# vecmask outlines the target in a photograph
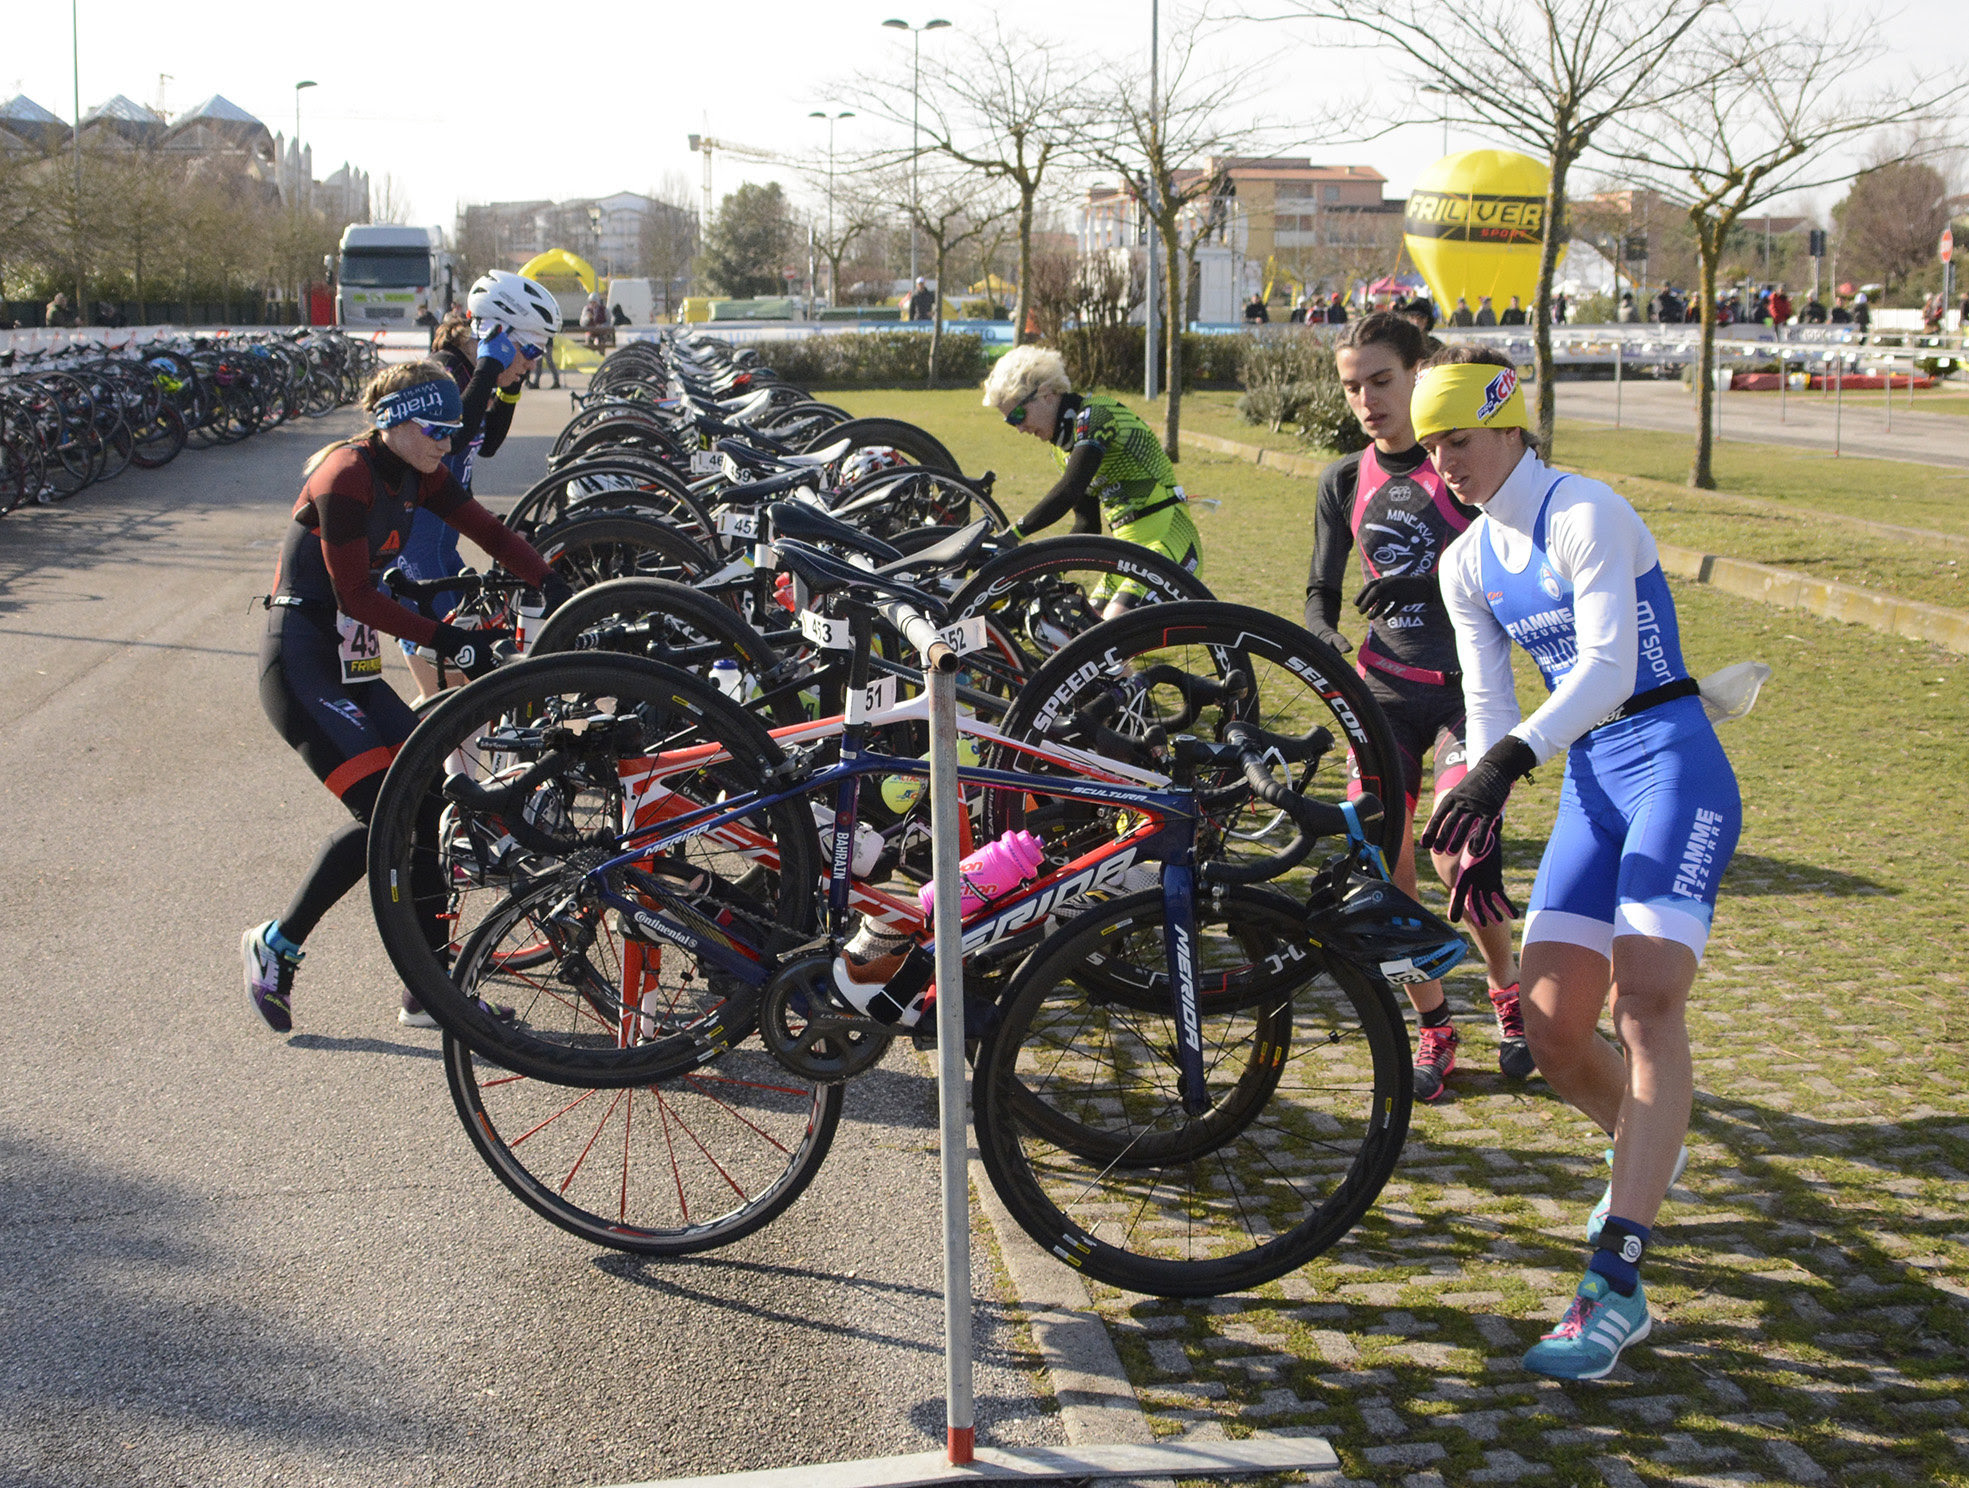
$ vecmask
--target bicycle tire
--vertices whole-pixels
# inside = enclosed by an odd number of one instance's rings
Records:
[[[623,1088],[580,1091],[527,1079],[475,1054],[461,1041],[446,1033],[442,1053],[453,1104],[476,1152],[505,1187],[543,1219],[592,1244],[640,1255],[681,1256],[726,1246],[766,1226],[801,1196],[826,1159],[840,1121],[846,1087],[798,1080],[753,1043],[670,1080]],[[460,958],[460,980],[473,986],[471,947]]]
[[[1345,791],[1343,759],[1357,768],[1361,788],[1384,802],[1380,846],[1392,859],[1399,851],[1403,826],[1400,758],[1383,712],[1357,673],[1331,648],[1294,623],[1256,608],[1213,601],[1175,601],[1142,607],[1092,628],[1056,651],[1021,689],[1001,726],[1009,739],[1035,744],[1089,703],[1120,709],[1115,731],[1143,742],[1151,725],[1177,719],[1168,730],[1221,740],[1226,724],[1240,720],[1281,734],[1303,735],[1317,724],[1335,736],[1334,753],[1311,774],[1297,773],[1297,788],[1339,798]],[[1278,819],[1253,803],[1235,770],[1198,775],[1206,810],[1223,834],[1218,846],[1231,856],[1246,855],[1231,845],[1245,835],[1278,829]],[[1199,705],[1191,718],[1168,710],[1153,671],[1136,667],[1141,661],[1172,661],[1176,671],[1219,684],[1240,672],[1249,688],[1243,696]],[[1022,826],[1026,797],[1018,792],[989,791],[984,798],[987,838]],[[1000,745],[993,754],[1000,767],[1043,770],[1032,759]],[[1154,753],[1145,748],[1131,763],[1159,769]],[[1096,831],[1102,814],[1085,817]],[[1097,752],[1117,747],[1109,740]]]
[[[624,577],[658,577],[686,581],[708,574],[718,565],[712,555],[673,524],[645,510],[610,509],[574,515],[536,532],[529,540],[551,568],[577,589]]]
[[[383,943],[404,985],[439,1023],[478,1053],[516,1073],[559,1084],[610,1088],[670,1077],[720,1054],[750,1033],[759,988],[737,977],[701,972],[687,955],[683,976],[637,988],[612,984],[587,958],[604,933],[639,940],[616,924],[597,927],[581,889],[588,869],[613,854],[613,843],[623,817],[622,767],[695,744],[715,744],[722,753],[665,778],[677,802],[710,801],[763,788],[785,761],[763,723],[690,674],[640,657],[576,652],[514,662],[448,695],[423,718],[389,766],[372,817],[368,863],[371,905]],[[763,809],[744,824],[777,863],[700,835],[641,865],[687,886],[692,911],[715,922],[765,965],[812,932],[820,867],[818,839],[811,814],[795,799]],[[564,939],[558,985],[534,987],[513,1022],[504,1022],[459,989],[449,975],[448,950],[426,939],[432,895],[448,895],[455,943],[518,894],[561,891],[582,909],[544,909],[548,942]],[[441,786],[462,764],[469,779],[498,783],[546,753],[563,762],[502,817],[463,804],[447,819]],[[524,823],[530,836],[561,820],[554,853],[530,855],[514,867],[486,849]],[[505,739],[541,737],[531,755]]]
[[[1137,946],[1146,970],[1163,963],[1164,909],[1159,894],[1136,895],[1087,912],[1047,939],[1019,971],[979,1052],[973,1083],[973,1110],[981,1157],[1000,1200],[1034,1240],[1084,1274],[1125,1290],[1166,1297],[1202,1297],[1249,1289],[1299,1267],[1340,1240],[1369,1208],[1398,1163],[1413,1100],[1407,1035],[1386,982],[1329,956],[1306,937],[1303,907],[1270,892],[1235,889],[1198,904],[1199,947],[1215,925],[1233,929],[1239,946],[1259,938],[1293,974],[1272,989],[1291,1026],[1289,1044],[1258,1036],[1255,1011],[1200,1004],[1207,1084],[1234,1097],[1211,1105],[1203,1120],[1217,1123],[1207,1136],[1187,1138],[1173,1058],[1173,1007],[1151,1014],[1090,995],[1079,971],[1089,954],[1114,956]],[[1162,1141],[1160,1160],[1122,1161],[1147,1137]],[[1280,1066],[1269,1089],[1246,1077],[1269,1060]],[[1105,1140],[1055,1140],[1066,1121]],[[1035,1102],[1057,1118],[1051,1125],[1030,1118]],[[1251,1087],[1264,1092],[1257,1102],[1238,1094]]]
[[[624,651],[693,671],[719,658],[738,661],[742,681],[751,684],[774,674],[782,659],[772,645],[738,613],[717,599],[687,585],[663,579],[628,578],[608,581],[579,591],[544,621],[529,647],[529,656],[576,650]],[[645,638],[617,642],[589,634],[613,619],[640,621],[660,617],[670,624]],[[781,692],[770,709],[773,724],[790,725],[807,721],[796,697]]]
[[[899,420],[880,418],[859,418],[827,428],[811,438],[804,447],[809,452],[827,448],[846,440],[851,449],[878,445],[896,448],[915,463],[957,475],[964,473],[956,459],[935,436],[915,425]]]

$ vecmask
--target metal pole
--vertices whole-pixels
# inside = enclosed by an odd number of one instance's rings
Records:
[[[828,194],[827,209],[829,261],[828,302],[830,309],[838,303],[838,277],[833,256],[834,244],[835,160],[835,118],[829,117],[828,155]]]
[[[971,1325],[971,1289],[964,996],[962,960],[960,847],[959,822],[964,809],[958,784],[956,675],[933,666],[926,669],[930,718],[930,788],[935,911],[936,1012],[938,1045],[946,1364],[947,1456],[953,1467],[972,1462],[975,1445]]]
[[[1890,356],[1886,361],[1884,367],[1885,432],[1891,435],[1892,429],[1892,393],[1893,361]]]
[[[914,295],[915,281],[919,273],[917,231],[917,219],[920,209],[918,180],[920,165],[920,44],[921,28],[912,28],[913,46],[911,220],[910,225],[910,295]]]
[[[76,301],[76,323],[78,327],[88,323],[89,317],[84,256],[82,147],[80,137],[82,125],[79,84],[79,0],[71,0],[73,101],[76,123],[73,141],[75,205]]]
[[[1786,422],[1786,407],[1788,376],[1788,364],[1787,353],[1781,348],[1778,359],[1778,373],[1780,380],[1780,423]]]
[[[1614,374],[1616,401],[1615,429],[1619,429],[1622,423],[1623,367],[1624,339],[1617,334],[1615,345]]]
[[[1841,452],[1841,429],[1843,410],[1843,350],[1840,350],[1835,366],[1834,385],[1835,419],[1835,445],[1833,453],[1835,458],[1839,457]]]
[[[1159,191],[1158,85],[1159,33],[1159,0],[1151,0],[1150,84],[1148,126],[1151,149],[1144,209],[1148,219],[1146,223],[1146,268],[1144,397],[1152,400],[1158,393],[1158,311],[1157,230],[1154,218]]]

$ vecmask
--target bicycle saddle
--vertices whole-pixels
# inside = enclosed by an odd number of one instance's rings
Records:
[[[715,498],[720,502],[741,504],[754,503],[778,496],[812,482],[814,473],[808,468],[793,468],[747,482],[735,484],[717,493]],[[735,441],[720,441],[720,450],[727,444]]]
[[[801,453],[790,453],[779,457],[783,462],[815,467],[830,465],[844,456],[852,446],[850,441],[843,439],[818,450]]]
[[[793,574],[814,600],[846,589],[904,600],[934,618],[943,618],[948,610],[944,601],[887,574],[859,566],[796,539],[780,538],[771,543],[778,567]]]
[[[934,545],[883,564],[878,571],[885,575],[906,573],[919,575],[940,574],[966,566],[992,534],[992,520],[986,516],[954,532]]]
[[[897,548],[814,507],[803,503],[775,502],[766,509],[773,535],[813,543],[828,542],[851,548],[885,565],[890,565],[904,557]],[[807,472],[796,471],[788,474],[805,479]]]

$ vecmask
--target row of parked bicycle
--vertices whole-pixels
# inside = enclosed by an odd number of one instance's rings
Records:
[[[1015,542],[985,474],[967,476],[934,435],[898,420],[856,419],[781,382],[750,353],[680,337],[622,348],[603,364],[554,448],[551,471],[510,517],[577,592],[550,615],[533,614],[520,582],[499,572],[396,586],[401,597],[464,590],[454,622],[515,627],[525,655],[436,700],[391,767],[372,818],[369,879],[379,931],[405,986],[442,1025],[449,1086],[470,1141],[511,1192],[552,1222],[596,1244],[670,1256],[730,1243],[783,1213],[825,1160],[851,1079],[876,1066],[897,1037],[932,1038],[934,936],[962,934],[974,1121],[986,1170],[1011,1213],[1048,1251],[1103,1282],[1167,1296],[1238,1291],[1297,1267],[1344,1236],[1373,1202],[1401,1153],[1412,1095],[1409,1043],[1389,982],[1439,976],[1463,953],[1457,933],[1386,882],[1397,831],[1376,800],[1401,788],[1385,720],[1351,667],[1296,623],[1214,599],[1192,574],[1138,546],[1099,535]],[[954,667],[960,701],[965,895],[961,927],[934,923],[927,798],[925,666]],[[435,950],[425,929],[436,892],[452,939]],[[1346,805],[1350,756],[1365,794]]]
[[[166,465],[186,447],[233,443],[297,417],[318,418],[352,402],[379,360],[375,344],[329,327],[273,333],[231,333],[214,337],[183,335],[108,348],[96,345],[0,353],[0,516],[26,502],[56,503],[99,481],[114,479],[132,466],[148,469]]]

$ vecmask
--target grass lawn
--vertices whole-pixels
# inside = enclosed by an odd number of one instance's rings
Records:
[[[1564,1485],[1742,1481],[1969,1485],[1969,1107],[1959,1072],[1969,1055],[1960,838],[1969,783],[1969,658],[1676,583],[1686,658],[1697,673],[1754,656],[1777,669],[1754,714],[1722,733],[1742,785],[1747,819],[1691,1006],[1699,1085],[1688,1174],[1665,1208],[1647,1271],[1657,1333],[1603,1383],[1563,1386],[1522,1374],[1515,1359],[1559,1313],[1586,1257],[1578,1228],[1604,1182],[1599,1135],[1537,1080],[1516,1086],[1499,1077],[1480,971],[1450,978],[1466,1041],[1444,1100],[1419,1109],[1397,1178],[1347,1244],[1257,1295],[1178,1305],[1104,1291],[1096,1297],[1158,1433],[1311,1429],[1334,1443],[1349,1478],[1393,1487],[1426,1470],[1451,1486],[1518,1479]],[[1222,595],[1297,615],[1310,539],[1311,484],[1236,461],[1188,457],[1184,483],[1223,504],[1200,513],[1209,581]],[[935,430],[970,469],[997,468],[1014,512],[1053,479],[1049,455],[960,394],[867,393],[840,399],[858,411],[908,417]],[[1513,798],[1508,881],[1522,899],[1556,802],[1561,772],[1548,768]],[[1683,517],[1687,491],[1646,492],[1658,530]],[[1619,452],[1577,440],[1562,453],[1602,467]],[[1704,507],[1687,520],[1744,525],[1753,518]]]
[[[1969,537],[1969,474],[1884,461],[1840,460],[1764,446],[1718,445],[1718,475],[1727,492],[1698,492],[1663,472],[1685,470],[1688,442],[1684,436],[1561,423],[1558,442],[1561,462],[1608,480],[1632,502],[1661,542],[1776,566],[1936,604],[1963,608],[1969,550],[1910,542],[1822,518],[1843,515],[1921,526]],[[1205,578],[1222,597],[1257,602],[1256,595],[1303,585],[1312,538],[1314,482],[1191,448],[1181,461],[1181,479],[1192,496],[1217,498],[1223,505],[1194,512],[1206,547]],[[832,395],[853,413],[901,416],[936,431],[967,471],[996,470],[1006,510],[1019,514],[1052,483],[1057,471],[1047,450],[1009,429],[969,391],[897,391]],[[1186,428],[1304,453],[1301,441],[1238,422],[1232,393],[1203,393],[1185,400]],[[1125,400],[1143,412],[1143,399]]]

